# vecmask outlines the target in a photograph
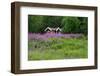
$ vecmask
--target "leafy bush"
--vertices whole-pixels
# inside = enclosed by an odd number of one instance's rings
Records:
[[[62,29],[65,34],[66,32],[69,33],[79,33],[80,31],[79,32],[80,20],[76,17],[64,17],[62,21],[62,27],[63,25]]]

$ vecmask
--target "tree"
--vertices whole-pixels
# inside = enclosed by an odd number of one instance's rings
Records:
[[[29,32],[34,32],[35,33],[43,31],[40,29],[44,26],[42,24],[43,16],[33,16],[29,15],[28,17],[28,21],[29,27],[28,25]]]
[[[64,17],[62,20],[62,29],[64,33],[79,33],[79,28],[78,28],[80,25],[80,20],[76,17]]]
[[[79,28],[80,32],[86,35],[87,35],[88,31],[88,18],[86,17],[78,17],[78,19],[79,19],[81,23],[80,22],[80,27]]]
[[[44,19],[44,25],[46,25],[48,27],[60,27],[61,24],[62,16],[45,16]]]
[[[88,25],[87,21],[88,23],[88,18],[86,17],[77,17],[63,16],[49,16],[35,15],[29,15],[28,18],[28,28],[29,32],[36,33],[44,33],[45,28],[50,27],[55,27],[53,28],[58,27],[62,28],[62,32],[65,33],[82,33],[86,35],[87,35],[88,29],[87,25]]]

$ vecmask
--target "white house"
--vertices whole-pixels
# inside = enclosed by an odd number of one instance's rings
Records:
[[[61,32],[61,28],[58,27],[56,28],[47,27],[44,31],[47,32],[57,33]]]

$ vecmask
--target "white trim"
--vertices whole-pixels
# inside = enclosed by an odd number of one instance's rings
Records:
[[[46,32],[49,28],[50,32],[52,29],[49,27],[48,26],[45,30]]]
[[[48,30],[49,29],[51,31],[55,29],[57,31],[58,30],[62,31],[61,30],[59,27],[55,28],[47,27],[44,31]]]

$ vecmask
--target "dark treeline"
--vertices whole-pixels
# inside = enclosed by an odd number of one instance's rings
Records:
[[[44,33],[45,28],[48,27],[53,27],[51,28],[60,27],[62,29],[62,33],[82,33],[86,35],[87,35],[88,26],[87,28],[88,22],[88,18],[86,17],[77,17],[63,16],[49,16],[35,15],[29,15],[28,18],[28,31],[34,33]]]

